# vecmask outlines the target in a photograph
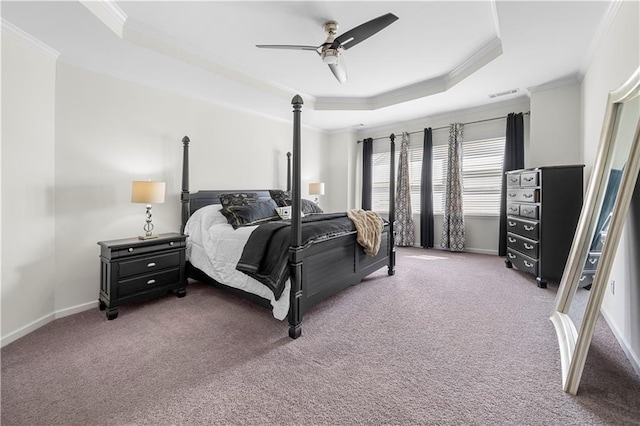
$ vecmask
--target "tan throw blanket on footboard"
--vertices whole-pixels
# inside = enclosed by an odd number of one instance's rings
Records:
[[[363,247],[366,254],[374,256],[378,253],[380,247],[381,235],[383,229],[384,223],[381,217],[376,213],[372,211],[358,210],[348,210],[347,215],[353,222],[357,231],[357,242]]]

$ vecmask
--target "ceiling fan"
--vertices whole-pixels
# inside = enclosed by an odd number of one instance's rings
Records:
[[[319,46],[293,45],[255,45],[260,48],[300,50],[307,50],[314,51],[320,55],[323,62],[327,64],[336,78],[340,83],[344,83],[347,79],[347,73],[342,51],[350,48],[365,40],[385,28],[392,23],[396,21],[398,17],[391,13],[383,15],[362,24],[336,37],[338,26],[337,21],[328,21],[323,26],[327,36],[325,42]]]

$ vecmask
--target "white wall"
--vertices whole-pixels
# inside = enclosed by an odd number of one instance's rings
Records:
[[[360,132],[357,136],[361,139],[365,137],[384,138],[373,143],[388,143],[388,136],[392,133],[399,135],[402,131],[419,132],[411,135],[412,141],[423,139],[422,128],[433,127],[433,145],[446,144],[448,140],[448,124],[455,122],[470,123],[475,121],[490,120],[481,123],[466,125],[464,129],[464,140],[476,140],[497,137],[504,137],[506,129],[506,114],[513,112],[527,112],[530,108],[528,98],[519,98],[508,102],[498,103],[480,108],[475,108],[406,122]],[[465,216],[466,242],[466,251],[498,255],[499,216]],[[441,240],[442,224],[442,215],[436,215],[434,219],[434,246],[438,248]],[[420,222],[419,214],[414,214],[415,245],[420,246]],[[525,129],[525,151],[529,143],[529,116],[525,115],[524,119]],[[396,138],[396,149],[399,149],[399,140]],[[504,117],[505,119],[489,120],[498,117]]]
[[[14,332],[20,328],[30,331],[53,319],[55,295],[55,211],[54,165],[55,73],[55,59],[17,37],[3,32],[2,37],[2,191],[2,251],[1,324],[2,344],[8,342]]]
[[[330,135],[324,151],[325,158],[323,160],[324,167],[322,181],[325,181],[325,196],[321,196],[319,200],[323,209],[328,212],[346,211],[347,209],[356,208],[355,191],[355,185],[356,171],[355,173],[357,151],[360,147],[357,143],[355,132],[349,131],[335,133]]]
[[[621,2],[619,10],[613,21],[609,30],[600,41],[582,82],[582,122],[584,162],[592,167],[594,162],[604,117],[608,93],[623,84],[640,64],[640,2]],[[603,303],[602,312],[640,375],[640,279],[640,243],[638,227],[640,220],[640,193],[636,191],[629,216],[619,245],[611,276],[615,283],[615,294],[609,287]]]
[[[531,95],[530,141],[525,158],[525,168],[544,166],[576,164],[582,164],[580,124],[580,83],[576,81],[563,84],[548,85],[530,89]]]

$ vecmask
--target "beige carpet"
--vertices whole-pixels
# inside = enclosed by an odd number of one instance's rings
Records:
[[[209,286],[194,283],[183,300],[171,295],[145,303],[122,307],[118,319],[109,322],[97,309],[57,320],[2,349],[2,394],[1,423],[6,425],[283,424],[486,424],[530,425],[640,424],[640,381],[602,317],[599,320],[578,396],[562,393],[559,352],[555,333],[549,318],[557,288],[551,283],[548,289],[538,289],[533,277],[504,267],[503,258],[407,248],[398,248],[397,274],[390,278],[384,269],[316,307],[304,317],[302,337],[294,341],[287,337],[287,323],[274,320],[268,311]]]

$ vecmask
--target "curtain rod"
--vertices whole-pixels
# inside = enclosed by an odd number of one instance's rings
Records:
[[[491,121],[502,119],[506,119],[506,115],[501,117],[496,117],[487,119],[479,120],[463,123],[465,125],[474,124]],[[406,132],[410,135],[412,134],[423,133],[425,129],[410,132]],[[449,128],[449,126],[442,126],[440,127],[432,128],[432,130],[440,130]],[[387,139],[390,137],[388,136],[373,138],[373,140],[378,140]],[[521,114],[525,115],[530,115],[530,111],[525,112]],[[358,139],[357,143],[361,143],[363,141]],[[400,135],[404,132],[400,132],[396,135]]]

